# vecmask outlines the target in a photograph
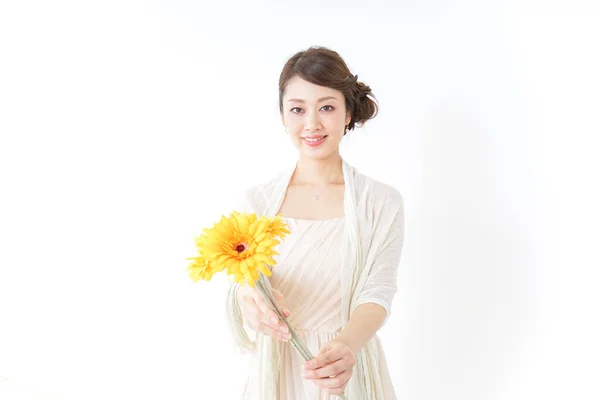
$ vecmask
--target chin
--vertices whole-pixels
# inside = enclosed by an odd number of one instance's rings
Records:
[[[323,149],[319,151],[305,151],[301,150],[299,151],[299,155],[304,158],[311,159],[319,160],[326,159],[332,156],[333,155],[337,154],[337,151],[333,150],[327,150]]]

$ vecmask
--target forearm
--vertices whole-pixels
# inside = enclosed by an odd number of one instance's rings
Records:
[[[386,310],[378,304],[372,303],[364,303],[355,308],[349,319],[348,324],[335,339],[345,343],[357,354],[360,350],[377,331],[385,319],[386,315]]]

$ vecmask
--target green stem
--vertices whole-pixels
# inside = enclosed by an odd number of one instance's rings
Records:
[[[272,292],[270,284],[265,275],[259,272],[259,279],[256,283],[260,293],[261,293],[267,304],[271,309],[277,313],[281,320],[285,323],[289,330],[292,338],[290,340],[292,345],[303,359],[306,361],[312,360],[314,357],[310,351],[296,333],[285,316],[281,308],[275,299]],[[341,400],[348,400],[344,394],[340,394],[336,396]]]

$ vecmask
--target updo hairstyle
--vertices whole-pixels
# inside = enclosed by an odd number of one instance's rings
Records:
[[[341,91],[345,98],[346,111],[350,113],[351,119],[346,128],[352,131],[355,126],[362,127],[366,121],[375,117],[378,112],[378,107],[370,87],[358,80],[358,75],[353,75],[340,55],[335,51],[319,46],[312,46],[306,50],[298,52],[289,59],[284,66],[279,78],[279,111],[283,114],[283,98],[286,87],[289,81],[296,76],[317,85],[327,87]]]

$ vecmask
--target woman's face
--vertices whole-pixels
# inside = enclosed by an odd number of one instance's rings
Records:
[[[351,116],[346,112],[344,95],[340,91],[330,88],[316,85],[296,76],[289,81],[282,100],[283,106],[282,121],[290,138],[299,151],[301,156],[312,158],[323,159],[339,151],[339,144],[342,139],[346,125],[350,122]]]

